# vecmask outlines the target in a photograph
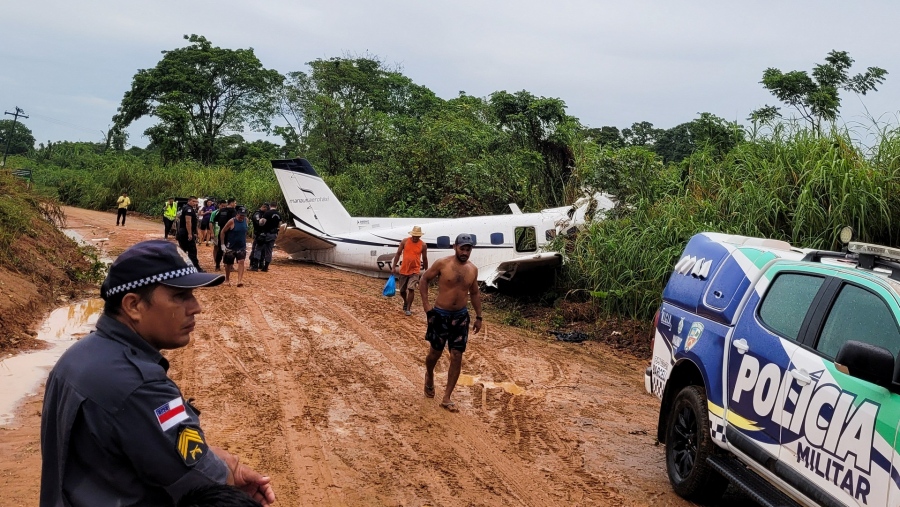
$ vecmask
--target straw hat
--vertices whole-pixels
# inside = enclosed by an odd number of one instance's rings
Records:
[[[422,230],[420,226],[414,226],[412,230],[408,233],[412,236],[419,237],[423,235],[423,234]]]

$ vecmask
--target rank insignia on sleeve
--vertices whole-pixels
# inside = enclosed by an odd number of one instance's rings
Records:
[[[203,454],[207,452],[208,447],[199,429],[194,427],[186,426],[180,430],[177,441],[177,452],[187,466],[192,466],[200,460]]]

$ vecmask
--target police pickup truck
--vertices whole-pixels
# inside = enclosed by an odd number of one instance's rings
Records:
[[[656,315],[651,364],[645,373],[645,389],[661,399],[657,438],[665,447],[667,473],[674,490],[684,497],[701,502],[716,499],[731,482],[761,505],[900,506],[900,360],[900,249],[850,241],[853,233],[848,227],[840,233],[846,252],[799,249],[781,241],[711,233],[696,234],[688,243],[663,292],[662,305]]]

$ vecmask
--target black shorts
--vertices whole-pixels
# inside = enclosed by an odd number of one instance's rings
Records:
[[[229,250],[223,254],[223,262],[227,265],[232,265],[236,261],[243,261],[246,257],[246,249],[242,249],[238,250]]]
[[[425,338],[430,344],[433,349],[441,351],[446,347],[450,350],[466,351],[468,332],[470,319],[467,307],[457,311],[448,311],[436,307],[426,313],[428,325]]]

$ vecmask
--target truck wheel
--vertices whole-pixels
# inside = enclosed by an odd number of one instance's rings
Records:
[[[705,458],[718,452],[718,448],[711,438],[706,396],[703,388],[698,386],[687,386],[678,393],[668,418],[666,432],[666,465],[669,478],[675,492],[685,498],[699,502],[715,500],[720,497],[728,485],[728,481],[711,468]]]

